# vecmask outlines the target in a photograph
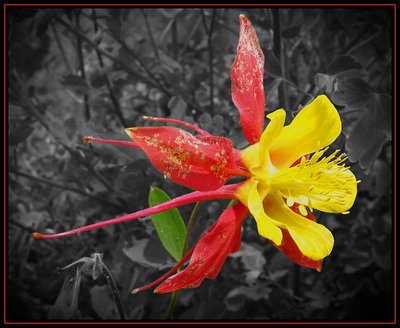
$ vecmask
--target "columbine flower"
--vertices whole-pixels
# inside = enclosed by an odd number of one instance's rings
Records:
[[[320,270],[322,261],[332,250],[334,239],[330,231],[321,224],[316,223],[312,213],[314,209],[326,212],[346,214],[353,204],[357,193],[357,179],[344,164],[346,158],[337,150],[328,156],[323,157],[328,147],[341,133],[341,122],[338,112],[326,96],[319,96],[300,111],[289,125],[285,125],[285,112],[282,108],[266,116],[270,121],[263,133],[265,102],[263,86],[264,56],[260,48],[255,30],[245,16],[240,15],[240,36],[237,53],[232,69],[232,99],[239,111],[244,134],[250,145],[244,150],[236,150],[229,139],[212,135],[191,124],[171,119],[144,117],[148,120],[179,124],[196,132],[196,137],[185,130],[173,127],[140,127],[125,129],[133,142],[105,140],[92,137],[84,138],[85,142],[91,141],[137,147],[144,151],[154,166],[173,181],[197,191],[147,209],[117,218],[53,235],[33,234],[37,239],[54,238],[151,215],[176,207],[203,200],[227,198],[236,200],[236,204],[225,210],[217,221],[206,232],[174,268],[149,285],[133,290],[137,292],[159,284],[155,291],[160,293],[169,292],[183,288],[197,287],[206,278],[216,278],[227,256],[240,248],[242,222],[249,212],[255,219],[259,235],[266,238],[291,259],[300,265]],[[233,184],[225,184],[234,175],[246,178],[244,182]],[[190,258],[190,262],[184,270],[174,275],[177,269]]]

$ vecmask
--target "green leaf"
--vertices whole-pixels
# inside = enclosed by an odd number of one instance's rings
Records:
[[[161,242],[166,250],[177,262],[181,259],[186,233],[186,226],[178,210],[176,209],[171,209],[171,210],[158,214],[152,215],[151,218]],[[164,191],[156,187],[152,187],[149,194],[149,204],[151,207],[168,201],[170,198]]]

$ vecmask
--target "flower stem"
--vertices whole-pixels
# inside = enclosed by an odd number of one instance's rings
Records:
[[[186,235],[182,252],[182,258],[184,257],[187,251],[189,240],[190,235],[199,210],[202,203],[201,201],[200,201],[196,203],[194,208],[191,214],[188,224],[187,231]],[[174,310],[175,310],[178,299],[179,294],[179,290],[177,290],[172,293],[170,302],[167,311],[167,320],[172,320],[173,318]],[[181,269],[181,266],[179,266],[177,270],[178,273]]]
[[[185,239],[181,257],[183,258],[186,254],[188,248],[189,240],[190,235],[193,228],[193,225],[197,216],[199,210],[202,203],[202,201],[200,201],[196,203],[194,208],[191,214],[188,225]]]
[[[91,230],[114,224],[130,221],[136,219],[150,215],[155,214],[174,208],[203,200],[218,199],[235,199],[236,197],[235,193],[240,184],[233,184],[231,185],[227,185],[215,191],[201,192],[197,191],[181,196],[156,206],[133,213],[108,220],[99,222],[82,227],[59,233],[51,234],[47,235],[36,232],[32,233],[32,236],[37,239],[48,239],[57,238]]]
[[[177,302],[179,294],[179,290],[172,292],[170,302],[168,306],[166,319],[168,320],[172,320],[173,318],[174,311],[176,307]]]

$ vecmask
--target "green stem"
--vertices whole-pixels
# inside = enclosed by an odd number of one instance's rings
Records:
[[[181,258],[183,258],[186,254],[188,248],[189,240],[190,235],[193,228],[193,225],[197,216],[197,215],[202,203],[202,201],[200,201],[196,203],[190,217],[187,229],[186,237],[185,238],[184,245]]]
[[[202,201],[200,201],[196,203],[194,208],[190,216],[189,222],[187,227],[187,231],[185,239],[181,257],[182,259],[185,255],[187,251],[189,242],[189,238],[192,231],[193,226],[202,203]],[[172,320],[173,318],[174,311],[176,307],[177,301],[178,301],[179,291],[174,291],[171,296],[170,302],[167,311],[167,320]],[[177,270],[178,273],[181,269],[181,267],[180,266]]]
[[[179,293],[179,289],[178,291],[174,291],[171,295],[170,303],[169,303],[167,311],[167,320],[172,320],[173,318],[174,310],[175,310],[178,299]]]

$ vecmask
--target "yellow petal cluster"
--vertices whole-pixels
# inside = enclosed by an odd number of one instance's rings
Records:
[[[341,122],[339,114],[334,106],[326,96],[321,95],[301,110],[289,125],[285,126],[286,113],[283,109],[277,110],[267,116],[270,120],[261,138],[259,143],[250,146],[242,151],[241,156],[252,176],[237,192],[238,199],[247,206],[256,221],[259,234],[278,245],[282,242],[282,229],[286,229],[299,248],[303,255],[313,260],[320,260],[329,255],[333,247],[334,241],[332,233],[324,226],[306,218],[307,213],[315,209],[326,212],[347,214],[354,202],[357,192],[357,182],[353,173],[344,164],[346,157],[337,150],[327,156],[323,156],[341,132]],[[295,203],[299,204],[300,215],[296,213],[289,208]],[[292,164],[301,159],[297,165]]]

